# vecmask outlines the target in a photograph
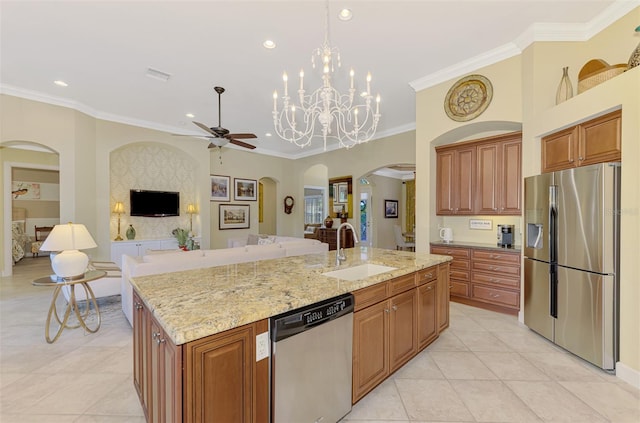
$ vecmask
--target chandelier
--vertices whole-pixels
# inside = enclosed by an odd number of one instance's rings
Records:
[[[311,144],[312,138],[321,137],[324,142],[324,149],[326,152],[328,139],[337,141],[339,147],[350,148],[361,143],[369,141],[374,136],[380,116],[379,110],[380,94],[375,97],[375,113],[371,91],[371,73],[366,75],[366,90],[357,96],[354,84],[354,70],[350,69],[349,76],[350,86],[346,94],[341,93],[331,85],[331,77],[335,70],[341,66],[339,48],[331,46],[329,34],[329,4],[328,0],[326,2],[325,36],[323,45],[312,52],[312,68],[316,69],[316,60],[320,60],[322,68],[322,86],[308,95],[304,87],[304,70],[300,71],[299,87],[296,98],[289,97],[287,72],[283,74],[284,91],[279,109],[277,90],[273,94],[273,115],[275,130],[280,137],[302,148]]]

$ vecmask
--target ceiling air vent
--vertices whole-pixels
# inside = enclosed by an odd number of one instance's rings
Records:
[[[171,76],[171,74],[157,70],[158,69],[148,68],[146,72],[146,76],[152,78],[165,82],[168,81]]]

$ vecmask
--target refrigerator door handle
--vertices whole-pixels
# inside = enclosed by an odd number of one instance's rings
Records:
[[[558,317],[558,302],[557,298],[558,294],[558,270],[556,264],[550,264],[549,269],[549,296],[550,294],[549,303],[549,312],[551,316],[557,319]]]
[[[557,186],[552,184],[549,188],[549,250],[550,248],[549,259],[550,263],[557,263],[557,217],[558,213],[557,208]]]
[[[549,235],[550,263],[549,271],[550,295],[549,303],[550,307],[550,315],[556,318],[558,317],[557,296],[558,292],[557,259],[557,234],[558,228],[557,191],[558,187],[552,184],[549,188],[549,221],[550,231]]]

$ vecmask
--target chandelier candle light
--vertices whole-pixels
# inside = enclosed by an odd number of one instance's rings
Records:
[[[309,146],[315,136],[323,138],[325,152],[327,148],[327,140],[332,139],[337,141],[339,147],[350,148],[361,143],[369,141],[374,136],[380,116],[379,110],[380,94],[376,96],[375,113],[373,109],[373,97],[371,93],[371,73],[366,74],[366,90],[360,96],[361,103],[355,105],[354,69],[349,71],[350,86],[347,94],[342,94],[331,85],[331,76],[337,67],[341,67],[339,48],[331,46],[329,34],[329,4],[327,0],[326,5],[325,37],[323,45],[312,52],[312,68],[316,67],[316,56],[321,57],[322,65],[322,86],[307,96],[304,86],[304,69],[299,74],[298,105],[288,94],[288,77],[286,71],[283,75],[284,90],[282,100],[282,108],[278,109],[278,92],[273,92],[273,119],[276,133],[282,138],[301,147]]]

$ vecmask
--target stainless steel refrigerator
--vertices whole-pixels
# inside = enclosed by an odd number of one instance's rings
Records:
[[[619,257],[620,163],[604,163],[525,178],[524,307],[524,322],[531,329],[569,351],[606,370],[614,370],[618,355],[619,291],[618,287]]]

